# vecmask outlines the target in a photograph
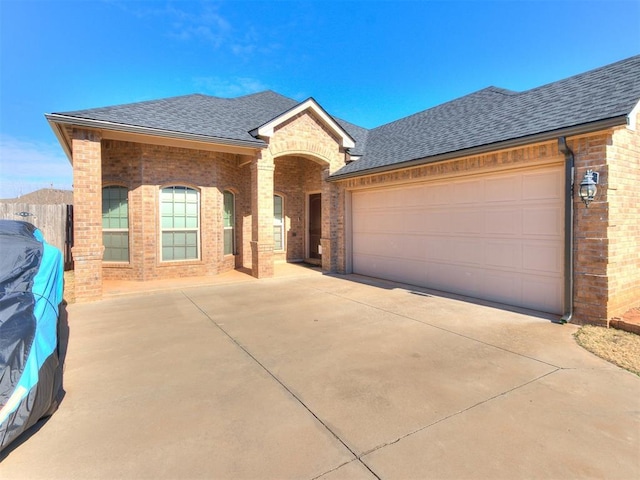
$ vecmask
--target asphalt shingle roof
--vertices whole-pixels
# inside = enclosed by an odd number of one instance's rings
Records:
[[[295,106],[298,102],[271,91],[258,93],[230,99],[197,94],[182,96],[136,103],[61,113],[66,116],[162,130],[181,133],[209,136],[215,138],[238,140],[263,143],[250,135],[249,131],[272,119]]]
[[[523,92],[517,92],[491,87],[370,130],[367,136],[365,150],[362,158],[343,167],[336,175],[352,174],[382,167],[389,167],[413,160],[418,160],[467,149],[530,136],[626,115],[630,113],[640,99],[640,55],[607,66]]]
[[[333,175],[365,173],[373,169],[394,167],[410,161],[425,160],[440,155],[618,117],[629,114],[640,99],[640,55],[607,66],[523,92],[515,92],[494,87],[490,87],[370,130],[336,118],[336,122],[357,142],[351,153],[362,157],[346,166]],[[298,102],[272,90],[230,99],[197,94],[123,105],[60,113],[65,116],[209,137],[250,142],[264,146],[263,141],[248,133],[296,106]]]

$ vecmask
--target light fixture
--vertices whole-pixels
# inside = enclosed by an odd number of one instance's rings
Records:
[[[593,171],[590,169],[585,172],[583,180],[580,184],[579,195],[582,200],[588,208],[590,202],[593,201],[595,196],[597,192],[597,185],[599,181],[599,173]]]

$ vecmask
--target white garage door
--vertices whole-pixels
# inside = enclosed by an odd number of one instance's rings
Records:
[[[352,194],[352,251],[353,271],[360,274],[407,283],[556,314],[562,313],[563,293],[564,172],[562,166],[549,167],[480,176],[466,177],[403,187],[358,191]]]

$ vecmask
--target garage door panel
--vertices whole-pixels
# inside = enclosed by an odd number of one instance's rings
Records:
[[[480,180],[475,180],[471,181],[466,181],[452,184],[452,196],[453,204],[461,205],[468,204],[476,204],[478,200],[484,198],[484,182]]]
[[[370,255],[354,255],[354,261],[362,266],[357,273],[369,276],[383,278],[404,283],[420,285],[426,281],[426,273],[419,263],[405,259],[398,259],[389,257]]]
[[[504,272],[495,270],[485,272],[483,284],[484,291],[482,297],[492,301],[503,303],[512,303],[514,300],[519,303],[522,302],[522,291],[523,293],[522,277],[515,272]]]
[[[484,232],[484,213],[473,210],[455,210],[451,211],[447,221],[451,226],[450,231],[459,234],[468,234],[479,235]]]
[[[517,176],[509,176],[486,180],[486,185],[485,202],[516,202],[520,200],[521,182]]]
[[[564,182],[563,177],[555,172],[549,171],[523,174],[522,191],[522,200],[536,200],[538,201],[547,199],[562,200],[564,193]]]
[[[425,212],[425,220],[424,224],[426,232],[437,233],[448,233],[451,229],[451,222],[449,221],[450,215],[445,211],[438,211],[430,210]]]
[[[407,211],[403,218],[403,228],[406,233],[417,234],[425,234],[429,232],[428,217],[423,209],[417,209],[415,208]]]
[[[448,248],[451,252],[451,258],[452,262],[460,264],[473,264],[482,266],[484,262],[484,250],[483,245],[472,239],[461,239],[453,237],[448,240],[447,244]]]
[[[560,312],[562,308],[562,302],[560,293],[562,290],[555,278],[550,277],[532,276],[525,276],[522,278],[523,284],[523,290],[527,292],[527,296],[523,300],[521,306],[548,312]]]
[[[543,236],[560,237],[563,225],[564,210],[558,206],[550,205],[539,205],[537,206],[527,207],[523,208],[524,221],[523,224],[523,234],[533,236]]]
[[[503,241],[486,241],[484,248],[485,257],[484,255],[485,265],[488,267],[499,268],[507,270],[518,270],[522,269],[523,261],[523,250],[522,245],[513,242]]]
[[[422,237],[424,249],[424,258],[426,262],[433,261],[450,261],[450,237],[446,236],[430,236],[428,237]]]
[[[489,211],[485,212],[484,216],[485,222],[485,226],[484,231],[496,235],[519,235],[522,230],[522,213],[520,209],[514,208],[505,209],[497,208]]]
[[[564,169],[559,165],[531,170],[515,171],[394,188],[356,192],[352,194],[353,240],[352,260],[354,272],[554,313],[561,313],[564,282],[564,209],[563,205]]]
[[[421,196],[424,200],[423,204],[427,207],[432,206],[438,206],[447,205],[452,203],[452,193],[447,185],[435,185],[431,187],[421,187]]]
[[[544,272],[549,273],[562,274],[564,266],[563,258],[564,252],[563,248],[555,242],[542,243],[540,242],[535,243],[527,242],[523,247],[523,262],[522,266],[524,270],[528,270],[532,272]]]

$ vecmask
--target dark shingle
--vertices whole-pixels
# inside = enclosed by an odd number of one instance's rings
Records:
[[[336,175],[365,173],[372,169],[393,167],[409,161],[427,161],[431,157],[516,139],[622,116],[629,114],[640,98],[640,55],[563,80],[523,92],[517,92],[491,87],[370,130],[365,129],[340,119],[335,119],[357,143],[350,153],[362,158],[343,167]],[[254,138],[249,132],[296,106],[299,102],[271,91],[229,99],[197,94],[123,105],[61,113],[65,116],[109,122],[118,124],[159,129],[164,131],[198,135],[263,144],[261,140]]]
[[[342,168],[336,175],[352,174],[382,167],[390,167],[394,165],[458,151],[604,120],[629,114],[640,99],[640,55],[589,72],[520,93],[490,87],[369,131],[364,154],[361,159]]]

